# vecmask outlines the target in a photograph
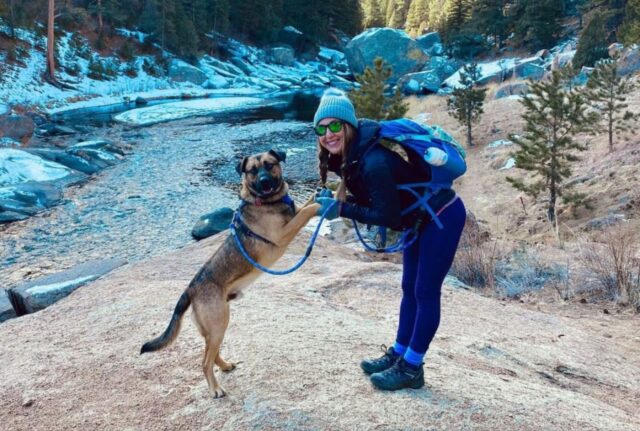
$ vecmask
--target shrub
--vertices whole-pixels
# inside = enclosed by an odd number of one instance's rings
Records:
[[[540,290],[551,285],[568,285],[569,279],[569,273],[568,268],[557,263],[550,265],[543,262],[536,253],[524,247],[513,251],[510,255],[500,260],[496,265],[496,290],[502,295],[513,298],[519,297],[523,294],[528,292]],[[562,297],[567,298],[566,293]]]
[[[604,232],[596,241],[582,241],[579,258],[583,268],[583,290],[591,293],[603,299],[608,299],[633,306],[636,311],[640,311],[640,259],[638,255],[640,248],[637,242],[638,236],[636,232],[625,226],[618,226]]]

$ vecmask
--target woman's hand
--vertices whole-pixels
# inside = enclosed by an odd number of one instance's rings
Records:
[[[328,220],[333,220],[339,216],[339,202],[332,198],[328,197],[317,197],[316,201],[320,206],[316,214],[318,216],[323,216]]]
[[[318,198],[331,198],[333,197],[333,193],[330,189],[326,188],[323,188],[316,192],[315,198],[315,202],[318,202]]]

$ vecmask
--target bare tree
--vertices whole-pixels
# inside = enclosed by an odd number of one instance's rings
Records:
[[[48,28],[47,39],[47,71],[48,77],[51,81],[56,82],[55,73],[55,41],[54,37],[55,11],[55,0],[48,0],[48,17],[47,24]]]

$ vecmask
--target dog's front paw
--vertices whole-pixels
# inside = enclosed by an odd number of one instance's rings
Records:
[[[222,398],[226,396],[226,392],[222,386],[219,386],[213,390],[212,391],[211,393],[214,399]]]

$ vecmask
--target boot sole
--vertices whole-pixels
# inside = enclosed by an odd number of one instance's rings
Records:
[[[419,389],[423,387],[425,383],[423,380],[412,382],[406,385],[397,387],[387,386],[378,382],[374,379],[371,379],[372,384],[378,389],[382,390],[391,391],[399,390],[404,389]]]

